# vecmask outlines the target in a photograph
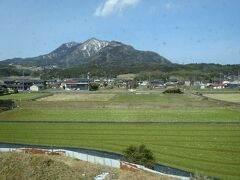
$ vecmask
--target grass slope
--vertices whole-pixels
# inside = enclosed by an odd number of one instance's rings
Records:
[[[127,179],[140,180],[150,179],[151,180],[169,180],[174,179],[168,177],[151,174],[143,172],[137,172],[135,173],[123,171],[99,165],[92,164],[74,159],[65,157],[57,156],[37,155],[33,155],[18,153],[0,153],[0,179],[23,180],[31,179],[32,180],[45,180],[43,179],[52,180],[67,180],[65,179],[77,180],[82,179],[87,180],[91,180],[98,175],[104,172],[108,172],[109,174],[106,178],[106,180],[114,179],[123,180]]]

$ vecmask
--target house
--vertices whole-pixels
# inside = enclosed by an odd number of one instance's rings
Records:
[[[138,84],[139,88],[149,88],[150,86],[150,82],[147,80],[143,80],[145,81],[139,81]]]
[[[60,87],[61,81],[58,79],[52,79],[50,80],[45,80],[46,87],[49,88],[54,88],[55,89]]]
[[[208,86],[206,85],[201,81],[195,81],[194,80],[193,85],[195,88],[204,89]]]
[[[221,89],[225,88],[225,85],[223,84],[209,84],[208,87],[214,89]]]
[[[90,82],[88,79],[68,79],[70,80],[65,80],[65,81],[61,83],[61,87],[66,90],[89,90],[89,86]]]
[[[231,88],[232,89],[236,88],[240,88],[240,82],[238,81],[233,81],[231,82],[230,82],[226,84],[225,85],[226,88]]]
[[[225,80],[221,83],[224,84],[226,84],[224,85],[231,83],[229,81]]]
[[[31,86],[30,87],[30,91],[40,91],[45,89],[45,86],[41,84],[35,84]]]
[[[127,88],[127,80],[125,80],[117,79],[115,83],[115,86],[118,88]]]
[[[153,80],[150,81],[152,88],[165,88],[166,86],[165,81],[157,79]]]
[[[97,83],[101,83],[101,80],[99,79],[94,79],[94,82]]]
[[[10,89],[8,90],[12,90],[16,89],[20,91],[29,90],[30,90],[30,87],[35,84],[36,85],[43,85],[44,87],[44,81],[40,80],[32,80],[24,79],[22,80],[5,80],[4,83],[5,84],[8,86],[6,87]]]
[[[184,85],[187,86],[191,86],[191,81],[190,80],[186,80],[185,82],[184,80]]]

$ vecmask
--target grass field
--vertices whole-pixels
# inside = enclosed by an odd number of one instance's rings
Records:
[[[167,121],[174,122],[181,122],[185,121],[194,122],[216,122],[214,121],[223,122],[240,122],[240,111],[238,107],[232,106],[223,106],[214,102],[209,101],[190,95],[174,95],[152,94],[147,95],[143,94],[136,95],[132,94],[109,95],[101,94],[98,95],[94,94],[82,94],[76,95],[72,94],[72,98],[81,98],[84,96],[85,99],[89,98],[89,101],[68,101],[70,94],[58,94],[56,95],[42,98],[37,101],[29,102],[18,102],[19,107],[11,111],[7,111],[0,114],[0,120],[32,120],[77,121],[84,121],[89,122],[94,121],[135,122],[163,122]],[[102,102],[98,99],[101,97],[104,98]],[[52,100],[56,98],[56,102]],[[93,99],[97,99],[94,103]]]
[[[0,129],[0,141],[5,142],[11,142],[35,144],[67,146],[81,147],[93,149],[99,149],[114,152],[121,153],[125,147],[132,144],[136,145],[144,143],[154,152],[158,162],[164,164],[195,172],[199,172],[205,174],[224,179],[238,179],[240,176],[240,125],[118,125],[99,124],[95,125],[84,124],[78,125],[57,124],[52,125],[40,124],[1,124]]]
[[[71,108],[68,107],[64,108],[52,108],[38,107],[40,108],[23,109],[19,108],[11,111],[7,111],[0,114],[0,120],[43,120],[47,121],[51,120],[58,121],[68,121],[101,122],[165,122],[227,122],[240,122],[240,113],[239,109],[210,108],[210,109],[205,108],[203,109],[185,109],[181,110],[177,109],[153,109],[148,111],[141,109],[108,109],[110,108],[99,109]]]
[[[240,93],[237,93],[233,94],[204,94],[204,96],[215,99],[223,101],[231,102],[240,103]]]
[[[159,163],[182,169],[187,170],[225,179],[239,179],[240,175],[240,125],[203,125],[198,124],[192,125],[168,125],[112,124],[76,124],[72,125],[68,124],[27,124],[0,124],[0,142],[10,142],[49,145],[70,146],[105,150],[111,152],[121,153],[124,148],[130,144],[134,144],[138,145],[143,143],[152,149]],[[67,93],[42,98],[35,101],[17,101],[18,108],[0,114],[0,120],[24,120],[85,121],[91,122],[95,121],[136,122],[181,122],[185,121],[194,122],[240,122],[240,110],[239,105],[224,103],[202,97],[189,94],[178,95],[156,94],[117,94],[109,96],[108,94],[94,95],[90,93],[74,95],[65,98]]]

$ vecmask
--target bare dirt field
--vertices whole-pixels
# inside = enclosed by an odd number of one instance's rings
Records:
[[[240,94],[238,93],[234,93],[236,94],[204,94],[204,96],[215,99],[223,101],[231,102],[240,103]]]
[[[58,93],[60,94],[55,94],[52,96],[41,98],[37,100],[40,101],[107,101],[114,97],[116,95],[114,94],[91,94],[83,93],[85,94],[75,93]]]

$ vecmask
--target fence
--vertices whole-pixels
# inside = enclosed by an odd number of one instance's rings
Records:
[[[104,165],[109,166],[115,168],[120,168],[120,160],[118,160],[107,158],[85,154],[77,152],[66,150],[62,150],[65,151],[65,155],[69,157],[75,158],[85,161],[92,163]],[[62,151],[61,148],[60,151]]]

